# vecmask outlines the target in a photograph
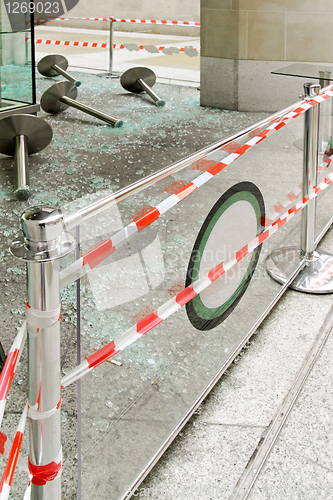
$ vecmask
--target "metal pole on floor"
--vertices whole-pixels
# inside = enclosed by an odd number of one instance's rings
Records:
[[[113,74],[113,49],[114,31],[114,23],[112,19],[114,18],[110,17],[110,25],[109,44],[109,75],[112,76]]]
[[[109,38],[109,67],[107,72],[100,73],[96,76],[102,77],[117,78],[119,78],[120,75],[115,74],[113,71],[113,53],[114,33],[114,17],[110,15]]]
[[[304,143],[303,166],[303,189],[302,194],[303,198],[308,196],[309,192],[317,186],[318,148],[319,126],[319,105],[313,107],[305,113],[304,126]],[[315,243],[316,199],[313,199],[302,211],[301,240],[301,255],[306,257],[307,261],[311,261],[314,259]],[[304,84],[305,95],[309,97],[319,94],[320,90],[320,85]]]
[[[28,399],[30,424],[29,429],[29,470],[32,475],[31,500],[61,500],[61,465],[62,461],[61,444],[60,339],[60,291],[58,259],[70,252],[74,246],[73,239],[63,232],[63,217],[59,209],[52,207],[34,207],[27,210],[22,216],[21,220],[24,237],[11,243],[11,251],[14,256],[27,261],[27,310],[28,336],[29,380]]]
[[[320,116],[319,139],[319,151],[324,154],[328,145],[332,138],[332,101],[333,100],[329,99],[321,103],[320,108]],[[319,71],[320,78],[319,81],[321,88],[323,88],[330,85],[331,81],[331,72],[327,71]]]
[[[29,180],[28,153],[27,136],[20,134],[22,135],[18,135],[14,138],[15,142],[14,165],[16,176],[16,192],[19,193],[19,198],[25,198],[30,195]]]
[[[325,294],[333,292],[333,256],[315,249],[316,199],[312,199],[302,211],[301,228],[301,247],[287,247],[276,250],[269,255],[266,260],[266,265],[268,273],[272,278],[281,283],[285,283],[299,263],[305,256],[305,266],[289,287],[301,292]],[[305,112],[304,127],[303,179],[303,199],[317,187],[318,148],[319,132],[319,103]],[[321,88],[319,84],[308,83],[304,85],[305,95],[310,98],[319,94]]]
[[[99,119],[113,126],[118,128],[123,125],[123,121],[101,112],[91,107],[76,101],[77,92],[77,88],[67,81],[62,81],[53,85],[45,91],[41,98],[40,104],[43,110],[50,113],[58,113],[65,110],[70,106]]]
[[[77,451],[78,469],[78,499],[76,500],[81,500],[82,488],[82,459],[81,455],[82,447],[82,418],[81,409],[82,401],[81,380],[77,380],[77,423],[78,447]],[[77,299],[77,366],[81,363],[81,295],[80,279],[78,279],[76,283]],[[81,255],[80,248],[80,226],[76,226],[76,259],[79,259]]]

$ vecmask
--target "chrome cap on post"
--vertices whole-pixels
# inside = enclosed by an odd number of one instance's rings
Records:
[[[21,222],[23,233],[23,237],[19,238],[11,243],[10,250],[14,256],[23,260],[32,261],[45,262],[61,258],[69,253],[74,248],[75,242],[73,237],[63,231],[64,226],[62,213],[60,209],[52,206],[44,206],[42,207],[34,207],[30,208],[23,213],[21,217]]]

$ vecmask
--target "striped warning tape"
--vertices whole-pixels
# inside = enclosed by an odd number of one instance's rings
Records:
[[[83,42],[70,41],[56,40],[48,40],[36,39],[35,43],[37,44],[56,45],[73,46],[88,47],[101,48],[105,48],[109,47],[109,43],[105,43]]]
[[[60,273],[61,287],[64,287],[86,274],[87,272],[113,253],[129,239],[159,218],[164,213],[172,208],[215,176],[225,168],[251,148],[266,138],[268,134],[274,130],[278,130],[284,126],[289,119],[297,117],[316,104],[325,100],[333,95],[333,85],[316,97],[303,102],[284,116],[276,119],[264,130],[256,135],[252,136],[248,141],[230,154],[221,161],[212,165],[209,169],[192,181],[175,192],[169,197],[154,207],[152,207],[145,213],[107,240],[103,242],[66,268]],[[258,129],[252,132],[256,133]]]
[[[168,54],[169,53],[178,53],[183,52],[187,55],[198,55],[199,49],[192,46],[182,47],[181,48],[175,47],[171,47],[148,45],[138,45],[134,43],[127,43],[125,44],[113,44],[113,49],[126,49],[132,51],[146,50],[151,53],[163,52]],[[48,40],[38,39],[34,42],[37,44],[53,45],[62,46],[88,47],[95,48],[109,48],[110,44],[109,43],[91,42],[66,41],[62,40]],[[30,39],[27,37],[26,41]]]
[[[193,27],[200,27],[202,23],[191,21],[183,21],[161,20],[153,20],[131,19],[126,19],[110,17],[108,18],[96,18],[88,17],[84,18],[78,17],[70,17],[66,18],[62,17],[63,18],[52,19],[58,21],[82,20],[99,21],[108,21],[126,23],[141,23],[145,24],[168,25],[177,25]],[[46,22],[51,20],[40,20],[36,22]]]
[[[56,17],[58,18],[46,19],[35,19],[34,22],[35,24],[48,23],[52,21],[76,21],[74,20],[81,21],[111,21],[111,17]],[[26,21],[25,25],[26,24],[31,24],[31,21]]]
[[[147,24],[168,25],[174,25],[191,26],[200,27],[201,23],[200,22],[188,21],[182,21],[160,20],[149,20],[133,19],[129,19],[113,18],[112,16],[111,21],[115,22],[128,23],[140,23]]]
[[[0,433],[0,454],[4,456],[3,457],[8,459],[11,447],[12,447],[12,443],[10,439],[8,439],[7,435],[1,432]],[[19,456],[17,463],[17,467],[22,471],[29,475],[29,470],[26,462],[23,458]]]
[[[261,223],[263,227],[266,227],[274,221],[274,219],[290,206],[290,204],[294,201],[301,195],[303,188],[303,184],[301,183],[292,190],[282,199],[271,207],[261,219]],[[332,157],[327,157],[322,164],[318,165],[317,172],[319,173],[327,170],[330,165],[332,161]]]
[[[58,18],[53,20],[60,20],[62,21],[67,20],[83,20],[100,21],[110,21],[111,19],[110,17],[106,18],[101,18],[95,17],[97,18],[91,17],[70,17],[66,18],[62,17],[64,18]]]
[[[60,21],[79,20],[99,21],[106,21],[110,22],[111,20],[111,18],[95,18],[89,17],[85,18],[79,17],[72,17],[70,18],[62,18],[42,19],[35,19],[34,22],[36,24],[47,23],[45,22]],[[27,25],[31,24],[31,21],[26,21],[25,25],[26,24]]]
[[[28,462],[29,470],[31,477],[31,483],[37,486],[42,486],[49,482],[50,482],[58,478],[61,473],[62,461],[62,449],[60,449],[58,456],[51,462],[47,464],[43,465],[36,465],[31,462],[29,457]]]
[[[1,372],[0,381],[0,428],[2,422],[5,406],[8,394],[15,372],[17,365],[19,361],[26,338],[27,328],[26,321],[21,327],[13,343],[7,356],[5,364]]]
[[[7,462],[2,478],[0,486],[0,500],[7,500],[9,496],[10,491],[15,470],[21,448],[23,437],[25,425],[27,417],[27,405],[26,405],[20,419]]]
[[[302,193],[303,185],[302,183],[293,188],[286,196],[272,206],[264,215],[261,220],[262,227],[266,227],[273,222],[276,217],[289,207],[291,203],[295,201]],[[328,146],[324,154],[324,159],[322,164],[318,165],[317,172],[320,173],[328,168],[332,161],[329,157],[333,152],[333,147]],[[205,160],[201,159],[194,164],[192,168],[194,170],[206,171],[217,162],[213,160]],[[233,152],[243,144],[238,138],[238,141],[233,141],[221,147],[220,151]],[[185,180],[184,185],[188,183]],[[171,185],[168,191],[169,192]]]
[[[262,228],[265,228],[272,224],[275,218],[289,208],[292,202],[295,202],[297,198],[301,195],[303,185],[301,184],[295,188],[281,201],[272,206],[260,220]],[[320,274],[320,279],[314,284],[313,288],[322,286],[329,281],[333,275],[333,270],[328,262]],[[180,280],[167,291],[171,297],[183,289],[185,284],[184,280]],[[151,307],[149,305],[132,318],[132,323],[134,324],[148,313],[152,311]],[[332,158],[326,157],[322,165],[318,165],[318,172],[321,172],[327,169],[332,162]],[[207,169],[205,163],[210,164],[216,162],[201,160],[199,164],[203,163],[203,169]],[[178,184],[178,182],[171,185],[165,191],[170,191],[174,184]],[[333,148],[327,148],[331,155],[333,152]]]
[[[27,324],[25,321],[19,331],[12,345],[8,354],[3,368],[1,372],[0,381],[0,428],[2,421],[8,395],[15,372],[17,366],[21,356],[23,347],[25,343],[27,331]],[[49,326],[60,320],[60,309],[46,313],[32,309],[27,302],[27,310],[26,315],[32,328],[45,327]]]
[[[63,288],[84,275],[121,246],[132,237],[139,232],[138,228],[140,225],[139,220],[144,217],[152,210],[152,206],[142,207],[142,212],[137,217],[133,217],[133,222],[118,232],[109,239],[103,242],[95,248],[60,272],[60,279],[61,287]],[[259,133],[260,129],[256,128],[238,138],[237,141],[233,141],[225,145],[219,150],[223,156],[233,153],[240,148]],[[174,189],[174,184],[171,190],[166,190],[173,195],[163,202],[164,206],[163,212],[160,205],[156,205],[155,209],[159,210],[163,213],[175,205],[174,201],[177,201],[177,197],[178,189]],[[205,172],[210,168],[215,167],[216,161],[205,160],[201,159],[193,164],[193,169],[203,170]],[[187,182],[179,186],[180,189],[184,189],[188,186]],[[273,123],[281,119],[280,115],[269,123]],[[204,163],[205,167],[204,169],[200,166]]]
[[[305,197],[297,203],[266,229],[250,242],[234,254],[233,258],[225,263],[221,262],[213,268],[205,275],[181,291],[157,309],[146,316],[122,334],[87,358],[87,359],[68,373],[61,381],[62,388],[66,387],[82,377],[89,372],[133,343],[158,325],[207,288],[270,237],[329,186],[333,183],[333,169],[324,180]]]

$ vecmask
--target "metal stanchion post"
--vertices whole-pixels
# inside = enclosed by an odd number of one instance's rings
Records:
[[[333,100],[329,99],[321,103],[320,110],[320,117],[319,140],[319,152],[324,153],[327,147],[332,136],[332,127],[331,123],[332,117],[332,101]],[[331,84],[331,72],[327,71],[319,71],[320,78],[319,82],[321,89]]]
[[[269,255],[266,260],[266,265],[268,273],[272,278],[281,283],[286,283],[305,255],[306,260],[304,268],[290,286],[290,288],[307,293],[333,293],[333,279],[332,275],[333,265],[333,256],[322,252],[315,249],[315,233],[316,199],[313,199],[302,211],[301,240],[301,247],[287,247],[276,250]],[[319,104],[312,107],[305,112],[304,131],[303,178],[303,197],[307,196],[317,185],[319,118]],[[305,95],[311,97],[320,93],[320,84],[304,84]]]
[[[319,77],[320,75],[319,81],[320,87],[323,88],[329,85],[330,84],[330,80],[331,72],[327,71],[319,71]]]
[[[27,317],[28,327],[29,389],[28,397],[30,425],[29,466],[32,477],[31,500],[51,499],[61,500],[61,434],[60,385],[60,292],[58,259],[69,253],[74,247],[74,241],[69,235],[63,232],[63,218],[59,209],[52,207],[33,207],[24,213],[21,220],[24,237],[11,243],[11,251],[14,256],[27,261]]]
[[[109,38],[109,67],[108,72],[99,73],[97,76],[104,77],[114,78],[118,78],[121,76],[120,75],[113,72],[113,53],[114,33],[114,25],[113,16],[110,16]]]
[[[304,130],[304,145],[303,168],[303,189],[302,194],[304,199],[316,186],[317,182],[318,152],[319,122],[319,105],[313,107],[305,113]],[[312,262],[314,258],[315,242],[316,199],[314,199],[302,210],[301,237],[301,257],[305,256],[308,262]],[[320,93],[320,85],[304,84],[305,95],[310,97]]]
[[[109,46],[109,75],[112,76],[113,74],[113,49],[114,29],[114,23],[112,19],[112,17],[110,17],[110,27]]]

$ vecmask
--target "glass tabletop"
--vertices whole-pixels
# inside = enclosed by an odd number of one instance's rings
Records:
[[[333,67],[328,66],[324,66],[305,63],[296,63],[281,68],[273,71],[272,70],[271,74],[277,74],[281,75],[308,78],[315,78],[328,80],[333,81]]]

